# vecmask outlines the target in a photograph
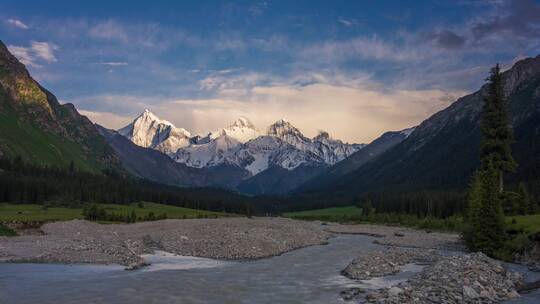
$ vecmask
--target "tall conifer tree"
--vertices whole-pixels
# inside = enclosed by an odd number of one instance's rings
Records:
[[[481,167],[485,170],[490,162],[498,173],[499,187],[499,193],[503,192],[503,173],[515,170],[517,165],[511,154],[511,145],[513,140],[513,136],[508,113],[508,105],[504,93],[502,77],[498,63],[491,71],[488,80],[488,90],[487,95],[484,99],[484,104],[481,122],[482,140],[480,149]]]

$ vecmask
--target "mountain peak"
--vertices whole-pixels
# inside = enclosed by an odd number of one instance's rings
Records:
[[[299,135],[303,137],[303,136],[299,129],[298,129],[291,124],[291,123],[284,119],[280,119],[273,124],[269,126],[268,131],[268,135],[272,135],[274,136],[281,137],[286,134],[294,134]]]
[[[254,129],[255,127],[253,123],[246,117],[242,116],[240,116],[237,120],[233,122],[233,124],[229,127],[245,127]]]
[[[209,136],[210,139],[216,139],[225,135],[230,137],[242,143],[244,143],[250,140],[257,138],[260,134],[259,130],[257,130],[251,121],[247,118],[241,115],[237,120],[227,127],[210,133]]]
[[[191,136],[190,132],[182,128],[177,128],[170,122],[166,120],[163,120],[146,108],[139,116],[135,118],[133,122],[123,128],[119,129],[118,132],[129,139],[134,143],[140,146],[154,148],[166,153],[174,153],[180,148],[189,145]]]
[[[135,124],[138,121],[144,121],[147,123],[151,123],[160,124],[174,128],[176,128],[173,123],[170,122],[166,120],[159,118],[158,116],[148,109],[144,109],[144,111],[134,120]]]
[[[328,132],[321,130],[319,130],[318,133],[319,134],[312,139],[315,141],[325,139],[330,139],[330,136]]]
[[[273,124],[276,125],[281,125],[279,126],[287,125],[291,125],[289,121],[283,118],[280,119]]]

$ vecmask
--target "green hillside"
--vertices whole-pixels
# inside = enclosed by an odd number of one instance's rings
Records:
[[[52,165],[62,167],[68,167],[72,160],[77,168],[89,171],[95,171],[86,158],[81,146],[77,144],[50,133],[19,119],[16,112],[8,107],[4,101],[5,95],[0,92],[0,104],[4,104],[0,113],[0,151],[11,157],[21,156],[25,161],[37,164],[46,165]]]

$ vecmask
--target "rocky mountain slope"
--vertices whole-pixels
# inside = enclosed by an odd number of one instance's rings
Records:
[[[321,197],[321,199],[339,196],[352,197],[366,191],[404,191],[465,189],[479,162],[478,152],[480,139],[479,120],[486,89],[485,85],[478,91],[459,99],[447,108],[435,114],[420,124],[408,138],[361,167],[344,175],[337,181],[319,185],[318,189],[312,188],[304,194],[310,197]],[[519,165],[515,173],[507,176],[508,182],[526,181],[537,184],[540,171],[540,56],[519,61],[510,69],[504,72],[505,92],[509,102],[514,134],[513,154]]]
[[[131,123],[117,132],[124,136],[137,145],[158,150],[165,153],[174,153],[179,149],[190,145],[191,135],[187,130],[181,128],[177,128],[171,123],[165,120],[160,119],[148,110],[146,110]]]
[[[333,166],[329,167],[310,179],[304,184],[299,186],[294,192],[312,191],[328,185],[332,185],[338,183],[341,178],[347,174],[358,169],[368,162],[374,159],[389,149],[400,143],[412,134],[415,128],[410,128],[400,131],[393,131],[387,132],[367,145],[362,149],[354,153],[347,158]]]
[[[16,57],[12,55],[4,44],[0,40],[0,155],[4,154],[12,157],[19,156],[30,162],[46,165],[68,166],[72,162],[80,169],[92,171],[107,169],[121,170],[120,164],[113,150],[109,147],[92,122],[78,113],[72,104],[60,104],[54,95],[39,85],[30,75],[23,64]]]

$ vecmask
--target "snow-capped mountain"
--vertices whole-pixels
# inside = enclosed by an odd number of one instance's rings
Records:
[[[166,153],[177,162],[196,168],[201,168],[217,166],[223,164],[236,166],[245,169],[253,176],[271,167],[279,167],[289,170],[293,170],[302,165],[314,165],[323,166],[332,165],[361,149],[365,145],[355,144],[348,144],[330,137],[327,132],[322,132],[312,139],[305,136],[299,130],[286,120],[282,119],[268,127],[266,134],[262,133],[246,117],[241,117],[229,126],[210,133],[206,137],[191,136],[189,132],[181,128],[176,128],[172,123],[160,119],[146,109],[133,123],[119,130],[121,134],[140,146],[153,148]]]
[[[241,144],[238,140],[225,134],[210,140],[204,140],[202,144],[196,143],[180,149],[171,157],[176,161],[180,163],[183,163],[191,167],[200,168],[218,165],[224,163],[224,159],[234,154]]]
[[[277,166],[288,170],[292,170],[305,163],[323,163],[323,160],[309,151],[303,151],[275,136],[265,135],[250,141],[224,159],[224,161],[230,164],[235,164],[248,170],[253,176],[273,166]]]
[[[224,135],[226,135],[233,138],[241,143],[244,143],[248,141],[256,138],[263,134],[245,117],[239,117],[234,123],[227,127],[210,133],[207,137],[211,140],[216,139]]]
[[[175,153],[179,148],[188,147],[191,143],[191,134],[186,130],[182,128],[178,128],[168,121],[159,119],[156,115],[146,109],[145,109],[143,113],[136,118],[133,122],[123,128],[119,129],[118,132],[139,146],[151,148],[158,150],[167,154]]]

